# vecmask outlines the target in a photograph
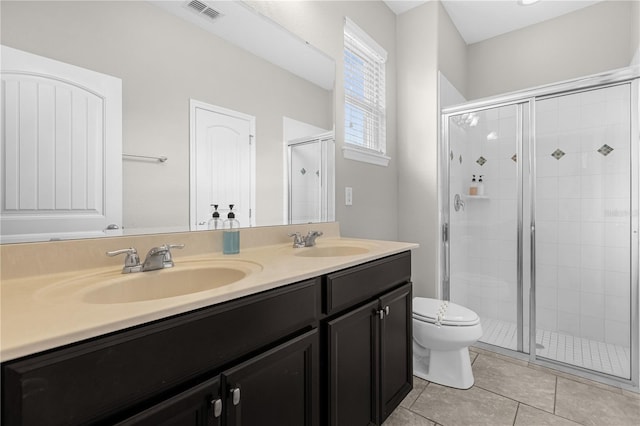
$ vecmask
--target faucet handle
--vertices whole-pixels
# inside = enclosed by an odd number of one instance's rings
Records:
[[[304,247],[305,243],[304,239],[300,233],[301,232],[295,232],[287,234],[289,237],[293,237],[294,238],[293,243],[293,247],[296,248]]]
[[[307,235],[303,240],[304,244],[306,247],[310,247],[315,246],[315,242],[316,238],[323,235],[323,232],[321,231],[310,230]]]
[[[174,266],[174,263],[172,258],[171,249],[175,248],[179,249],[183,249],[185,246],[185,244],[163,244],[165,245],[160,247],[166,248],[166,251],[164,255],[163,263],[163,267],[165,268],[169,268]]]
[[[134,247],[129,248],[106,252],[106,255],[110,257],[116,256],[122,254],[126,254],[124,267],[123,268],[122,273],[126,273],[137,272],[141,270],[141,265],[139,255]]]

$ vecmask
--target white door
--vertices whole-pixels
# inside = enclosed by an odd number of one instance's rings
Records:
[[[122,227],[122,133],[121,129],[122,113],[121,80],[117,78],[1,45],[2,65],[2,148],[0,152],[0,190],[2,242],[40,241],[45,240],[113,235],[121,232],[106,229],[112,224]]]
[[[255,181],[254,138],[255,118],[251,116],[215,106],[192,100],[191,105],[191,206],[190,213],[191,219],[190,230],[206,230],[213,209],[212,205],[217,204],[222,219],[226,219],[231,203],[236,217],[242,227],[255,226],[254,193]]]

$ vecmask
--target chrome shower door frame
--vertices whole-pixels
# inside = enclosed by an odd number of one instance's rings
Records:
[[[450,162],[449,121],[451,117],[509,105],[517,105],[519,114],[517,147],[518,163],[518,292],[518,352],[525,352],[524,348],[523,301],[525,262],[523,258],[524,248],[528,238],[530,247],[529,266],[529,313],[528,358],[530,362],[542,365],[548,365],[560,370],[613,384],[619,384],[637,389],[640,383],[640,241],[639,233],[640,179],[640,65],[513,93],[441,109],[438,177],[440,181],[439,204],[441,239],[439,246],[441,294],[446,301],[450,299],[450,208],[449,204],[450,190],[449,180],[450,172]],[[536,297],[535,196],[536,192],[535,175],[536,166],[535,147],[535,102],[539,99],[626,83],[631,86],[631,132],[630,151],[631,155],[630,214],[631,228],[630,245],[630,304],[631,318],[630,331],[631,379],[627,380],[556,361],[539,359],[536,355]],[[529,215],[529,232],[524,232],[525,214]],[[525,211],[525,197],[529,197],[529,210]]]

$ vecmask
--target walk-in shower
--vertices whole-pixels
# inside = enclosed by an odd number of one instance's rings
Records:
[[[441,163],[442,291],[444,297],[472,309],[480,315],[484,331],[482,343],[530,355],[530,361],[554,364],[559,367],[638,387],[639,369],[638,283],[639,117],[639,69],[632,68],[443,109],[442,117]]]

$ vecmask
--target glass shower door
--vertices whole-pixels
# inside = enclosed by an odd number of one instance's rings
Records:
[[[631,144],[630,83],[536,100],[535,191],[535,289],[536,357],[549,359],[624,378],[630,378],[631,312]]]
[[[526,312],[523,303],[522,270],[521,262],[523,245],[521,237],[522,217],[522,148],[524,127],[523,120],[523,104],[510,104],[449,116],[448,122],[448,220],[448,277],[451,301],[470,308],[480,316],[484,334],[479,341],[513,350],[528,351],[528,338],[524,338],[524,319]]]

